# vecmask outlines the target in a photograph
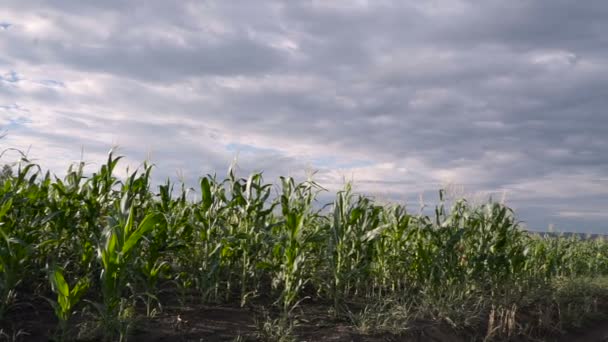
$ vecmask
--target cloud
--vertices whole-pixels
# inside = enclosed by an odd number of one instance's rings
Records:
[[[604,211],[560,211],[557,216],[564,217],[570,217],[580,219],[591,218],[595,218],[604,219],[608,218],[608,214]]]
[[[180,172],[189,180],[208,172],[223,172],[238,152],[241,171],[264,170],[268,180],[281,174],[304,174],[304,169],[318,169],[317,179],[333,191],[343,185],[344,179],[354,179],[359,191],[416,204],[418,194],[429,195],[445,184],[462,184],[468,193],[506,195],[508,203],[518,209],[527,226],[545,228],[550,222],[571,230],[607,231],[597,213],[608,198],[606,183],[597,180],[608,174],[608,117],[605,113],[608,103],[608,51],[606,37],[608,6],[602,1],[590,1],[583,6],[562,0],[504,2],[498,1],[439,0],[421,3],[412,1],[302,2],[263,1],[240,3],[183,1],[178,4],[161,1],[102,1],[92,2],[4,0],[0,25],[0,123],[9,132],[2,144],[27,149],[44,165],[60,172],[71,161],[79,160],[82,146],[87,159],[99,161],[113,144],[118,144],[134,166],[150,153],[160,178]]]

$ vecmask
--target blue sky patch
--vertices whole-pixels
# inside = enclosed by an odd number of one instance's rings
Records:
[[[22,116],[9,119],[8,123],[2,127],[0,128],[3,130],[14,130],[24,128],[27,124],[32,122],[31,120],[25,117]],[[4,106],[0,106],[1,109]]]
[[[16,71],[12,70],[10,72],[3,74],[5,75],[0,76],[0,81],[3,81],[11,83],[16,83],[22,80],[22,79]]]

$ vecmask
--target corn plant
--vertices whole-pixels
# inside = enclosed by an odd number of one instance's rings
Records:
[[[59,321],[60,340],[65,340],[66,336],[68,322],[80,300],[87,290],[90,284],[88,278],[82,278],[78,280],[74,286],[70,288],[64,277],[62,271],[56,267],[49,275],[49,282],[50,280],[52,290],[56,293],[57,297],[56,301],[49,300]]]
[[[31,252],[31,246],[16,237],[9,235],[10,232],[5,231],[4,227],[0,226],[0,318],[13,301],[16,295],[15,290],[20,283],[22,279],[23,270],[27,265],[30,260]],[[6,215],[6,213],[10,208],[13,202],[9,201],[5,202],[0,211],[0,218]]]
[[[514,320],[525,305],[545,305],[536,311],[551,314],[551,302],[529,298],[563,281],[608,276],[608,242],[603,239],[530,234],[522,229],[514,212],[505,205],[491,201],[475,206],[464,199],[445,200],[445,192],[441,190],[434,214],[412,213],[405,205],[381,204],[363,194],[355,194],[350,184],[336,194],[331,204],[317,203],[317,194],[324,189],[311,180],[300,182],[288,177],[280,177],[277,184],[265,181],[260,172],[238,178],[232,166],[224,179],[211,174],[200,178],[196,191],[183,183],[154,184],[151,165],[144,163],[141,171],[129,172],[123,178],[114,175],[122,157],[110,153],[105,163],[90,173],[83,162],[69,166],[65,177],[57,178],[24,158],[0,174],[0,319],[12,314],[10,308],[35,296],[56,294],[52,304],[58,317],[62,334],[86,287],[84,278],[90,281],[85,300],[96,307],[108,340],[124,339],[133,314],[143,308],[150,317],[175,293],[182,303],[225,303],[256,306],[260,303],[275,303],[281,316],[272,322],[293,328],[294,309],[308,297],[333,306],[332,311],[345,317],[357,317],[356,308],[377,307],[396,299],[415,317],[439,320],[464,328],[492,327],[490,336],[512,337]],[[61,270],[48,271],[47,265],[61,265]],[[65,279],[82,279],[70,286]]]
[[[312,205],[315,197],[321,188],[314,181],[309,181],[297,184],[293,178],[281,177],[282,189],[280,204],[284,220],[281,225],[276,227],[279,238],[278,242],[273,249],[273,258],[279,262],[278,272],[275,279],[282,291],[279,300],[284,318],[288,316],[297,304],[300,292],[310,280],[307,276],[307,258],[310,258],[310,244],[314,243],[317,232],[313,229],[316,215],[312,210]]]
[[[337,312],[343,298],[369,289],[369,284],[366,280],[370,278],[373,262],[372,253],[373,241],[386,226],[380,224],[380,213],[381,207],[374,205],[370,199],[362,196],[356,197],[351,193],[352,189],[351,184],[347,184],[345,190],[338,193],[334,202],[332,220],[329,227],[329,237],[328,250],[332,280],[330,292],[334,299],[334,308]]]
[[[126,308],[123,293],[127,284],[132,256],[136,253],[138,245],[144,236],[148,233],[160,222],[161,218],[158,214],[150,214],[144,217],[139,225],[135,228],[135,210],[133,206],[126,208],[127,202],[123,199],[121,206],[122,215],[117,218],[110,218],[109,224],[104,231],[104,241],[98,248],[98,255],[102,268],[100,278],[103,303],[96,306],[100,312],[104,325],[110,329],[110,333],[114,332],[117,323],[116,319],[120,317]],[[126,338],[124,329],[120,329],[119,334],[121,341]],[[124,211],[128,211],[128,214],[124,220]],[[119,324],[119,328],[123,326]]]

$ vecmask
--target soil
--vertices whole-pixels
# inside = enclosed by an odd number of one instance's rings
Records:
[[[583,330],[577,331],[572,332],[564,336],[560,340],[560,342],[582,342],[591,341],[604,342],[608,342],[608,321],[602,321],[604,322],[599,322],[591,328]]]
[[[175,341],[203,341],[208,342],[233,341],[240,336],[242,341],[253,341],[262,340],[256,334],[263,311],[254,307],[242,307],[226,305],[209,306],[205,305],[165,306],[163,312],[152,318],[146,318],[141,315],[135,320],[128,341],[164,342]],[[447,326],[441,326],[427,322],[418,324],[406,335],[399,336],[388,334],[371,336],[359,333],[347,322],[334,319],[326,313],[326,307],[314,307],[306,309],[307,320],[301,320],[295,331],[298,341],[365,342],[414,341],[457,342],[470,340],[459,335]],[[49,304],[44,301],[36,301],[30,304],[13,307],[0,323],[3,336],[0,336],[0,341],[52,341],[57,322]],[[570,341],[608,341],[608,321],[595,322],[591,328],[574,331],[562,336],[547,337],[540,340],[563,342]],[[522,337],[514,341],[526,341]],[[75,317],[76,322],[83,319]]]

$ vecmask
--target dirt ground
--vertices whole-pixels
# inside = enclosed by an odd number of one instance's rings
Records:
[[[593,328],[585,329],[580,331],[572,332],[560,338],[559,342],[570,342],[568,341],[577,342],[583,342],[587,341],[598,342],[608,342],[608,321],[604,321],[596,323]]]
[[[237,306],[218,306],[193,305],[189,306],[166,306],[162,313],[152,318],[139,318],[135,320],[128,341],[164,342],[175,341],[203,341],[207,342],[234,341],[240,336],[240,341],[253,341],[260,340],[256,334],[260,327],[261,312],[253,308],[241,308]],[[368,342],[411,341],[459,342],[469,340],[459,336],[449,328],[431,324],[420,325],[407,335],[397,336],[389,334],[374,336],[360,334],[346,322],[333,319],[328,315],[321,314],[324,310],[318,309],[319,314],[307,315],[308,319],[301,321],[295,331],[298,341]],[[32,304],[19,306],[12,309],[0,324],[2,331],[1,341],[51,341],[56,326],[56,322],[52,310],[46,302],[36,302]],[[583,329],[560,336],[547,337],[540,340],[561,342],[572,341],[608,341],[608,321],[594,323],[593,328]],[[518,337],[517,341],[526,341]]]

